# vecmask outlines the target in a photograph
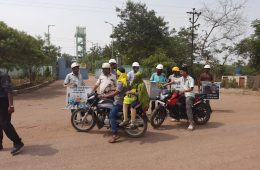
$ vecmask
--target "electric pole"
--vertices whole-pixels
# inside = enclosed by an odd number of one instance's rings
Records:
[[[194,52],[194,36],[195,38],[194,30],[198,30],[197,29],[200,25],[201,24],[196,24],[197,20],[198,22],[199,17],[201,14],[201,12],[197,12],[195,9],[195,8],[192,9],[194,10],[190,12],[186,12],[191,15],[193,16],[189,18],[190,23],[191,21],[192,26],[190,27],[192,35],[191,48],[191,64],[190,62],[191,72],[193,68]]]

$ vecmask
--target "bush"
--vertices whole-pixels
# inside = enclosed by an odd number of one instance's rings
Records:
[[[222,79],[221,86],[221,87],[226,88],[238,88],[239,87],[238,84],[235,79],[230,80],[224,79],[223,81]]]
[[[49,68],[50,67],[47,67],[44,72],[45,77],[50,77],[51,73],[51,72]]]

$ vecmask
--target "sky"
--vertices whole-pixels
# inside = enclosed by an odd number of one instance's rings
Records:
[[[93,43],[103,46],[111,42],[110,34],[112,33],[112,26],[104,22],[109,22],[116,26],[120,21],[116,14],[115,9],[116,7],[123,8],[126,1],[122,0],[43,0],[0,0],[0,20],[6,23],[7,25],[34,36],[43,36],[48,30],[48,25],[56,25],[50,27],[51,43],[57,46],[60,46],[62,53],[68,53],[75,56],[75,37],[76,27],[79,26],[86,27],[87,39],[87,50],[91,47]],[[177,29],[184,26],[189,27],[190,25],[189,20],[189,16],[186,12],[190,11],[194,8],[199,9],[202,7],[203,2],[213,4],[214,0],[137,0],[132,1],[145,3],[150,11],[152,9],[156,11],[157,16],[162,16],[168,23],[170,29],[175,28]],[[248,0],[246,8],[244,9],[244,13],[247,23],[246,36],[250,35],[253,31],[249,24],[256,19],[260,19],[260,14],[259,10],[260,4],[260,0]]]

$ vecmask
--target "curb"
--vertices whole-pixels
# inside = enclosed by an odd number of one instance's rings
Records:
[[[13,90],[13,94],[18,95],[16,94],[29,93],[30,92],[46,86],[54,82],[56,80],[52,80],[50,81],[46,81],[41,84],[36,85],[31,87],[25,88],[25,89]]]

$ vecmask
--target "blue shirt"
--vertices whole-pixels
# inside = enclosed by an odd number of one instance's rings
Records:
[[[160,76],[157,75],[157,73],[153,73],[150,79],[151,82],[164,83],[168,82],[167,81],[166,77],[164,73],[160,74]]]

